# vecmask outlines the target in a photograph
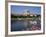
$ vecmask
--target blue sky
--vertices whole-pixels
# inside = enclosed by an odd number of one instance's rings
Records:
[[[14,13],[19,14],[23,13],[25,10],[29,10],[31,12],[35,14],[40,14],[41,12],[41,7],[33,6],[21,6],[11,5],[11,11],[14,15]]]

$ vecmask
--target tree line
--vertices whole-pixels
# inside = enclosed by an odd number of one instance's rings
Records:
[[[22,16],[15,15],[11,15],[11,18],[29,18],[38,17],[42,17],[40,15],[34,16],[35,15],[31,16],[29,15],[25,16],[21,15]]]

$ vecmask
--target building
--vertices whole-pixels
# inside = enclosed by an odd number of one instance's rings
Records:
[[[23,13],[24,16],[29,16],[27,15],[31,16],[35,15],[28,10],[25,10]]]

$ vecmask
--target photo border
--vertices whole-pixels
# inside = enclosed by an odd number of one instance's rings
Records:
[[[43,29],[43,33],[39,33],[31,34],[32,33],[28,34],[17,34],[17,36],[20,35],[20,36],[27,35],[32,35],[43,34],[45,33],[45,4],[44,3],[40,3],[39,1],[39,3],[35,2],[25,2],[13,1],[6,1],[5,7],[6,5],[5,9],[6,7],[5,13],[6,17],[5,15],[5,32],[8,36],[8,3],[10,2],[15,3],[13,2],[18,3],[26,3],[37,4],[42,4],[44,9],[43,10],[43,18],[44,16],[43,21],[44,21],[43,24],[44,24]],[[7,16],[7,20],[6,18]]]

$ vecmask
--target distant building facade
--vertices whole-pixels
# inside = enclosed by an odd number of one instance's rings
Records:
[[[29,16],[27,15],[32,16],[33,16],[32,12],[31,14],[30,11],[26,10],[23,12],[24,17],[25,16]]]

